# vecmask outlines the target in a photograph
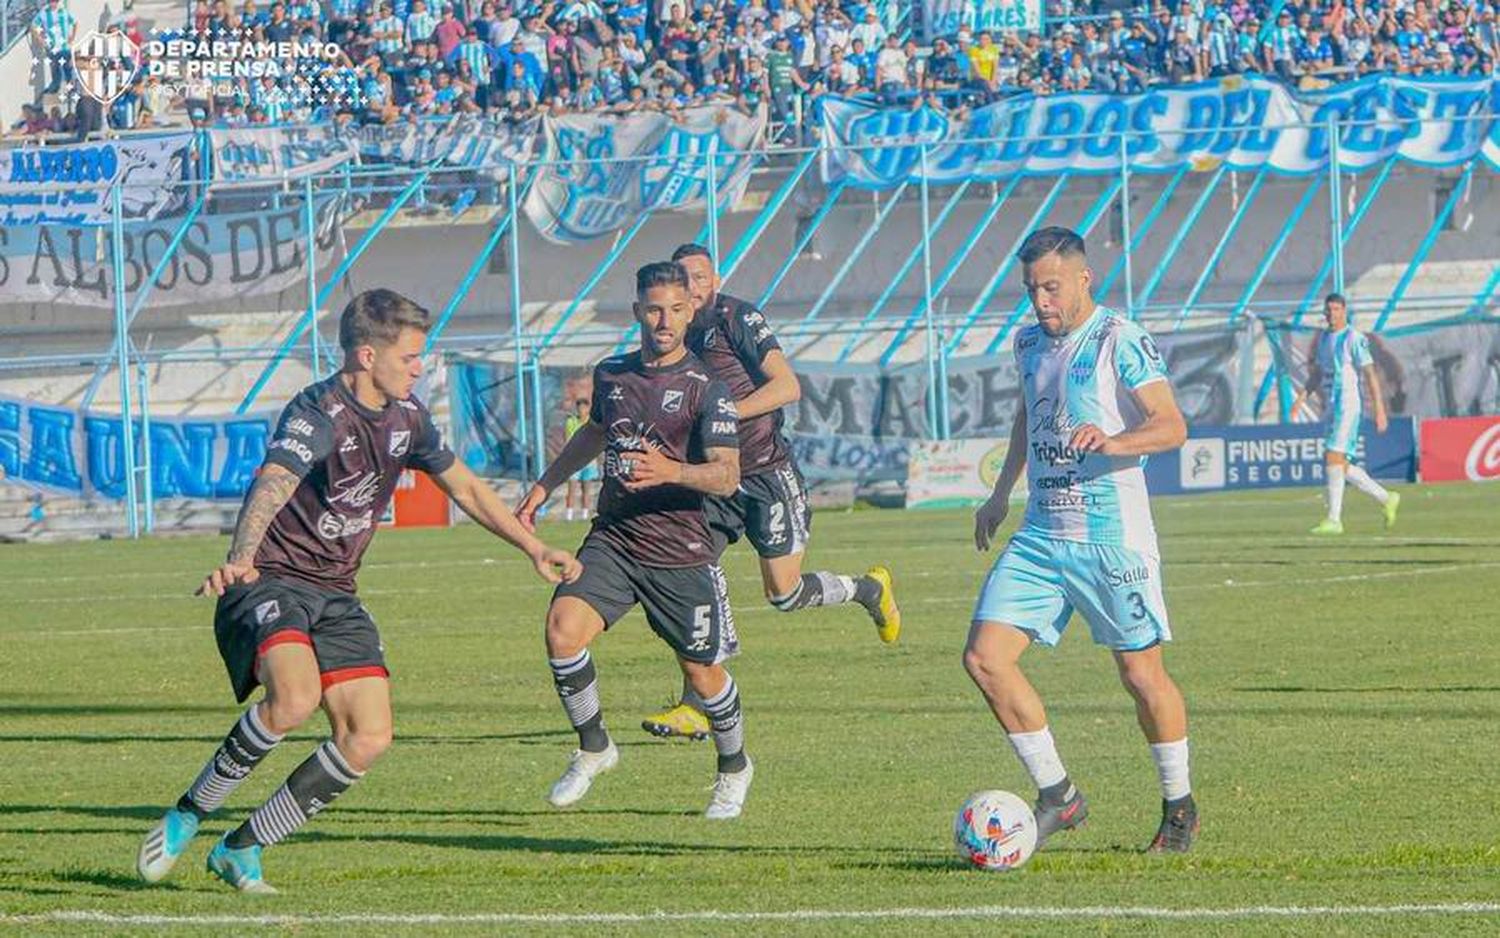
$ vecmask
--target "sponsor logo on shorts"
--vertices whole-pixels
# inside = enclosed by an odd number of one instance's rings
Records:
[[[259,603],[254,609],[254,613],[257,624],[264,625],[276,621],[281,615],[278,601],[274,599]]]
[[[1107,571],[1106,578],[1110,586],[1118,588],[1119,587],[1149,582],[1151,578],[1151,568],[1147,565],[1138,565],[1122,569],[1111,569]]]
[[[271,443],[268,449],[281,449],[296,455],[302,462],[310,464],[313,460],[313,454],[311,449],[301,442],[287,438],[281,438]]]
[[[684,394],[683,390],[675,389],[669,389],[664,392],[661,403],[662,410],[667,413],[676,413],[681,410]]]
[[[302,436],[310,436],[314,432],[314,428],[312,424],[303,418],[294,418],[287,423],[285,431]]]
[[[411,434],[411,430],[393,430],[390,435],[388,445],[389,456],[398,457],[408,453]]]
[[[350,517],[326,510],[318,518],[317,525],[319,534],[325,539],[334,540],[353,536],[370,529],[374,525],[373,511],[366,511],[361,515]]]

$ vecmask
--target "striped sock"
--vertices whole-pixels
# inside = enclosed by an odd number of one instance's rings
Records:
[[[718,773],[730,773],[742,771],[748,763],[744,753],[744,735],[740,697],[734,679],[730,675],[720,692],[704,700],[704,710],[709,719],[718,756]]]
[[[236,723],[189,789],[178,801],[179,810],[190,811],[202,818],[221,807],[227,798],[283,738],[269,731],[258,716],[257,705],[248,709]]]
[[[237,829],[228,835],[227,842],[232,849],[256,844],[270,846],[284,839],[318,813],[363,776],[351,768],[333,742],[329,740],[320,745],[309,758],[296,768],[281,787]]]
[[[571,723],[579,735],[581,749],[590,752],[602,752],[609,747],[609,736],[604,727],[598,691],[596,671],[589,650],[585,649],[576,655],[566,658],[548,658],[556,689]]]
[[[824,571],[803,574],[789,594],[769,598],[770,604],[779,611],[790,612],[814,606],[827,606],[844,604],[852,600],[867,606],[878,600],[880,592],[879,584],[868,576],[852,577]]]

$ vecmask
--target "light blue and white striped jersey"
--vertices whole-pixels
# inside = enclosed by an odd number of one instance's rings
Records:
[[[1316,362],[1322,378],[1322,390],[1327,409],[1326,418],[1332,419],[1337,415],[1351,411],[1358,412],[1362,406],[1360,386],[1360,375],[1363,368],[1373,363],[1367,335],[1347,325],[1343,330],[1336,332],[1325,330],[1319,337],[1316,349]]]
[[[406,36],[408,45],[417,41],[425,41],[431,36],[439,21],[438,17],[430,11],[412,12],[406,19]]]
[[[64,5],[55,10],[44,6],[33,19],[33,25],[43,33],[48,51],[55,53],[68,49],[70,35],[77,21]]]
[[[1144,472],[1145,456],[1117,457],[1078,452],[1068,445],[1076,428],[1091,423],[1110,435],[1120,433],[1144,419],[1130,392],[1150,383],[1167,379],[1166,367],[1154,342],[1141,327],[1100,305],[1085,323],[1067,335],[1052,338],[1036,323],[1019,331],[1014,346],[1026,401],[1029,497],[1023,527],[1042,535],[1066,540],[1123,547],[1155,555],[1157,547]]]

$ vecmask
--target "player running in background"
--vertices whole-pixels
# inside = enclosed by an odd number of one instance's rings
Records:
[[[573,521],[575,496],[579,507],[579,518],[585,520],[591,516],[591,486],[599,480],[599,470],[597,461],[590,461],[569,478],[566,486],[565,499],[566,520]],[[573,402],[573,408],[566,418],[564,428],[564,445],[580,429],[590,421],[591,400],[581,396]]]
[[[1094,641],[1111,649],[1156,764],[1163,795],[1161,824],[1148,850],[1188,851],[1198,828],[1198,814],[1190,789],[1186,713],[1183,698],[1163,665],[1162,643],[1171,638],[1163,596],[1159,557],[1143,469],[1145,455],[1179,448],[1187,434],[1157,347],[1142,328],[1094,302],[1083,240],[1069,229],[1050,227],[1032,232],[1019,251],[1024,284],[1039,321],[1018,332],[1014,345],[1022,392],[1004,464],[991,498],[975,514],[975,546],[985,551],[1008,513],[1010,493],[1025,467],[1030,495],[1022,524],[987,576],[973,614],[963,661],[1037,786],[1038,846],[1058,830],[1076,828],[1088,815],[1087,801],[1067,775],[1051,734],[1042,701],[1018,665],[1031,643],[1055,646],[1075,609],[1087,620]]]
[[[546,646],[555,684],[580,743],[547,799],[558,808],[574,804],[587,793],[597,775],[614,767],[620,756],[603,723],[595,668],[587,646],[638,603],[643,607],[648,624],[674,651],[685,679],[704,702],[718,756],[717,775],[705,817],[722,820],[740,815],[754,769],[745,752],[739,691],[722,662],[737,652],[737,641],[717,549],[704,512],[705,496],[733,494],[740,481],[737,414],[732,396],[683,343],[693,315],[687,274],[677,262],[657,262],[638,269],[634,314],[641,327],[641,350],[602,361],[594,370],[591,421],[576,433],[519,506],[517,516],[529,527],[553,488],[604,451],[604,478],[598,513],[578,555],[585,567],[581,579],[557,588],[546,620]]]
[[[209,575],[197,591],[218,596],[213,630],[236,697],[242,704],[260,684],[266,695],[244,713],[193,783],[146,837],[138,855],[138,872],[150,883],[168,875],[200,826],[290,732],[323,707],[333,731],[265,803],[215,844],[208,857],[209,870],[242,892],[274,892],[262,876],[261,851],[290,835],[362,777],[391,742],[392,726],[388,673],[376,625],[354,591],[357,568],[405,468],[425,471],[471,518],[527,554],[539,575],[552,582],[578,578],[579,562],[566,552],[549,548],[519,524],[498,496],[448,451],[424,406],[412,394],[430,321],[428,311],[390,290],[360,293],[343,310],[338,334],[345,358],[341,372],[302,391],[282,412],[267,455],[241,509],[227,560]]]
[[[1386,431],[1388,421],[1384,398],[1366,335],[1349,325],[1346,299],[1339,293],[1329,293],[1324,302],[1325,329],[1315,341],[1306,384],[1298,392],[1290,410],[1296,414],[1312,388],[1318,388],[1323,400],[1323,414],[1328,428],[1324,440],[1325,445],[1327,517],[1310,530],[1315,535],[1342,535],[1341,511],[1346,480],[1380,503],[1386,528],[1394,527],[1401,499],[1399,494],[1385,489],[1362,468],[1350,461],[1357,449],[1363,415],[1360,382],[1361,374],[1370,399],[1377,434]]]
[[[695,315],[687,339],[688,346],[729,389],[738,406],[742,480],[733,495],[708,499],[708,513],[720,550],[746,536],[759,558],[766,600],[782,612],[855,602],[864,608],[876,625],[882,642],[894,643],[900,634],[901,620],[888,568],[874,565],[863,577],[823,571],[803,573],[803,557],[809,538],[812,515],[802,474],[782,433],[783,407],[800,399],[800,383],[762,313],[751,304],[719,291],[720,279],[708,250],[697,244],[683,244],[672,255],[688,272]],[[673,706],[642,721],[643,728],[656,735],[704,738],[709,724],[691,688],[684,683],[681,699]]]

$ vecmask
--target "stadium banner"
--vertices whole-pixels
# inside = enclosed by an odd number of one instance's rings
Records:
[[[1317,423],[1223,426],[1190,424],[1187,441],[1180,449],[1150,457],[1145,468],[1150,493],[1160,495],[1324,484],[1325,427]],[[1372,421],[1366,420],[1353,459],[1375,478],[1400,481],[1416,480],[1416,421],[1409,417],[1391,418],[1385,433],[1376,433]]]
[[[1420,429],[1420,476],[1422,482],[1451,481],[1492,481],[1500,479],[1500,416],[1478,416],[1423,420]]]
[[[930,437],[927,416],[927,368],[920,364],[883,369],[873,364],[844,365],[800,360],[793,363],[801,384],[801,401],[787,408],[784,429],[794,454],[809,480],[906,481],[912,448]],[[1178,401],[1189,421],[1223,425],[1237,419],[1250,392],[1239,378],[1254,344],[1251,325],[1234,328],[1180,330],[1155,337],[1170,371]],[[450,361],[454,449],[480,475],[507,475],[519,472],[521,455],[515,439],[515,381],[511,364],[456,357]],[[1009,351],[999,355],[952,359],[948,364],[947,394],[949,427],[954,438],[1007,439],[1018,398],[1019,376]],[[565,385],[588,371],[584,366],[541,368],[543,421],[549,434],[562,426]]]
[[[940,37],[953,37],[962,28],[967,28],[977,35],[982,30],[996,33],[1013,32],[1041,32],[1043,23],[1043,6],[1040,0],[923,0],[923,21],[928,42]]]
[[[1462,166],[1481,154],[1493,168],[1500,168],[1500,80],[1485,78],[1400,79],[1381,75],[1310,92],[1293,91],[1278,81],[1258,76],[1235,77],[1131,95],[1084,93],[1014,96],[957,117],[931,107],[882,107],[850,99],[828,98],[822,107],[825,136],[833,145],[822,154],[824,181],[884,189],[921,176],[920,144],[928,144],[927,179],[935,183],[1004,179],[1019,173],[1115,173],[1121,161],[1120,131],[1129,131],[1124,155],[1132,171],[1165,171],[1187,166],[1206,170],[1224,164],[1239,171],[1267,167],[1284,174],[1301,175],[1325,171],[1330,151],[1327,123],[1334,119],[1352,122],[1339,133],[1339,164],[1346,171],[1361,171],[1396,156],[1423,167]]]
[[[1500,412],[1500,321],[1459,320],[1432,324],[1388,334],[1368,333],[1372,357],[1389,413],[1425,418],[1451,417]],[[1309,357],[1321,330],[1264,321],[1277,367],[1299,387],[1307,382]],[[1314,406],[1322,405],[1315,395]]]
[[[25,225],[104,225],[112,222],[112,201],[108,185],[121,183],[121,207],[124,220],[150,220],[182,203],[182,188],[171,184],[181,182],[194,134],[173,134],[164,136],[139,137],[42,148],[25,147],[0,150],[0,230]]]
[[[977,506],[990,497],[1009,450],[1009,440],[966,439],[943,441],[925,441],[914,444],[910,451],[905,498],[906,508],[945,508]],[[1011,496],[1025,495],[1027,488],[1024,473]]]
[[[189,304],[277,292],[304,283],[306,235],[304,209],[295,203],[277,211],[258,210],[239,213],[199,214],[155,285],[148,302],[154,307]],[[0,228],[0,303],[57,303],[79,306],[110,306],[114,303],[113,234],[109,228],[70,226]],[[127,297],[138,290],[165,252],[182,223],[179,217],[125,225],[122,246]],[[344,198],[333,192],[314,197],[315,246],[320,268],[330,259],[338,243],[337,230]]]
[[[0,395],[0,465],[7,479],[51,491],[86,498],[122,499],[125,493],[124,426],[119,414],[95,413]],[[242,499],[265,456],[268,436],[277,413],[267,412],[235,416],[152,419],[149,423],[150,466],[153,498]],[[142,421],[133,420],[138,465],[144,465]]]
[[[505,169],[530,157],[541,120],[531,119],[518,124],[479,115],[460,114],[453,117],[392,124],[361,126],[358,131],[358,144],[362,159],[370,162],[426,165],[438,161],[448,165],[477,169]]]
[[[212,146],[213,180],[217,182],[256,180],[278,181],[326,172],[358,158],[360,145],[357,139],[332,123],[225,128],[208,130]]]
[[[585,242],[617,231],[636,221],[643,212],[662,210],[701,210],[707,200],[708,154],[715,141],[719,154],[716,176],[721,206],[739,200],[755,162],[749,151],[757,147],[767,123],[764,107],[751,116],[729,107],[707,106],[685,109],[673,115],[651,112],[624,115],[570,114],[543,119],[543,164],[525,202],[525,211],[540,235],[557,244]]]

